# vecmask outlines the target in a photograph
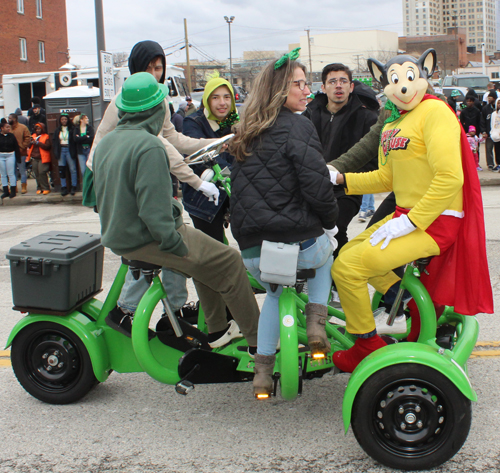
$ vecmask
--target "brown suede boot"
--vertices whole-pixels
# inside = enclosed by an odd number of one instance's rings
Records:
[[[255,397],[260,397],[271,396],[273,389],[273,380],[272,376],[276,359],[275,355],[268,356],[257,354],[255,356],[255,362],[254,371],[255,375],[253,381],[253,391]]]
[[[322,353],[326,354],[331,351],[331,347],[327,337],[325,327],[328,315],[328,310],[326,306],[314,303],[309,303],[305,305],[306,323],[306,332],[311,353]]]
[[[27,192],[27,183],[22,183],[21,186],[21,192],[22,194],[26,194]]]

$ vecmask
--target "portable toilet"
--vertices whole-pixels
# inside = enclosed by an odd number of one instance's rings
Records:
[[[45,105],[47,122],[47,130],[50,135],[58,127],[58,120],[61,113],[67,113],[72,120],[74,116],[83,113],[89,117],[89,122],[96,130],[100,123],[101,118],[100,92],[99,88],[86,86],[75,86],[62,88],[43,97],[45,101]]]
[[[47,131],[51,137],[58,126],[60,114],[64,112],[68,114],[71,120],[77,115],[84,114],[89,117],[89,122],[96,131],[100,123],[101,119],[100,89],[92,86],[75,86],[71,87],[64,87],[43,97],[45,102],[47,125]],[[52,172],[52,177],[57,190],[59,190],[60,181],[57,161],[53,155],[51,164]],[[79,184],[82,179],[77,160],[77,169]],[[67,173],[67,180],[71,177]]]

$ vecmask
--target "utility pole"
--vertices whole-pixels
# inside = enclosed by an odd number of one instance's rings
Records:
[[[187,80],[188,92],[190,95],[192,91],[191,76],[190,64],[189,49],[189,44],[188,40],[187,23],[186,18],[184,18],[185,40],[186,59],[187,65]]]
[[[310,35],[310,29],[306,29],[308,41],[308,45],[309,63],[309,82],[312,82],[312,61],[311,54]]]
[[[233,16],[230,17],[224,16],[225,21],[228,23],[229,31],[229,43],[230,63],[230,84],[233,85],[233,80],[232,61],[232,56],[231,37],[231,24],[233,21],[235,17]]]
[[[482,74],[486,74],[485,56],[486,42],[486,30],[487,32],[486,23],[486,0],[483,0],[483,32],[482,53]]]
[[[357,67],[357,71],[358,73],[361,72],[360,67],[360,57],[363,55],[358,54],[353,56],[356,57]]]
[[[105,42],[103,10],[102,0],[94,0],[95,4],[96,31],[97,41],[97,52],[98,62],[99,76],[101,81],[103,76],[102,72],[103,68],[101,55],[101,51],[106,51]],[[109,102],[104,101],[104,84],[100,84],[100,96],[101,114],[101,118],[103,117]]]

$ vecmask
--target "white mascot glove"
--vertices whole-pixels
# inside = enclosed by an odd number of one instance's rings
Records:
[[[376,246],[380,241],[385,240],[381,247],[381,250],[385,249],[389,244],[392,239],[401,237],[413,232],[416,228],[405,214],[404,214],[399,217],[394,218],[388,221],[372,234],[370,238],[370,242],[372,246]]]
[[[337,185],[337,177],[339,173],[338,171],[329,171],[330,177],[330,181],[333,183],[331,184]]]
[[[197,190],[201,191],[212,203],[212,200],[217,207],[219,199],[220,192],[216,185],[210,182],[207,182],[203,181],[200,186]]]
[[[335,185],[337,185],[337,177],[339,173],[337,169],[333,166],[329,164],[327,166],[330,176],[330,181]]]
[[[334,252],[338,248],[338,243],[335,237],[335,236],[338,232],[338,229],[336,225],[334,228],[329,230],[323,228],[324,232],[328,238],[333,249]]]

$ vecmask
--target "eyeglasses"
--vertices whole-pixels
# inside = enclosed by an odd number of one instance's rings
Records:
[[[302,91],[304,90],[306,86],[309,88],[312,86],[312,83],[304,80],[296,80],[291,82],[298,85],[299,89]]]
[[[340,85],[346,85],[350,83],[349,79],[345,78],[339,78],[341,79],[333,78],[327,82],[327,84],[335,86],[338,84],[336,83],[340,83]]]

